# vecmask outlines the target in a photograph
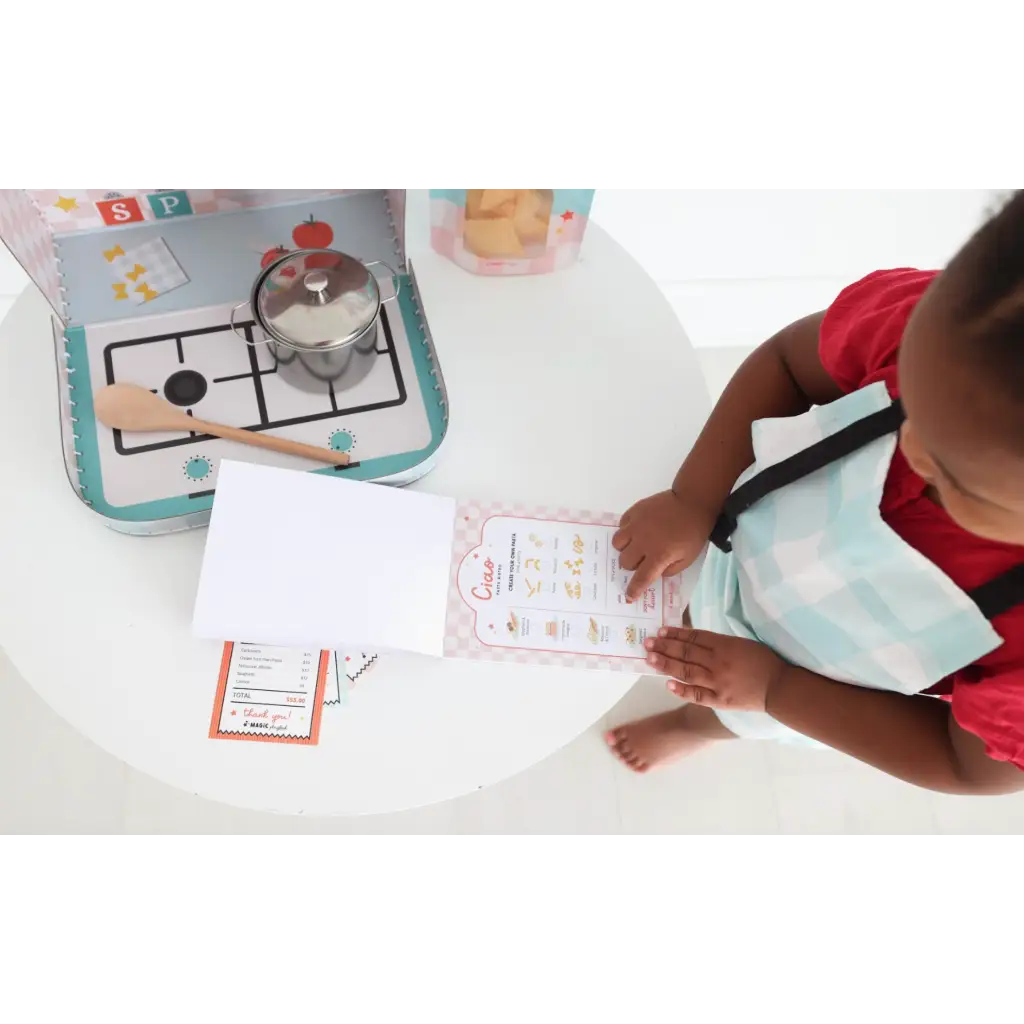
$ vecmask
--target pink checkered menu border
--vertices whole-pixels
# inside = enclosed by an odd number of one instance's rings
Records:
[[[625,659],[594,655],[510,649],[485,645],[475,636],[473,611],[459,596],[457,581],[459,568],[466,556],[481,543],[483,524],[493,516],[509,516],[541,520],[579,523],[587,525],[617,526],[620,516],[612,514],[587,512],[567,508],[547,509],[515,504],[466,502],[458,504],[454,535],[452,565],[448,594],[444,656],[464,659],[611,671],[642,672],[644,662],[640,659]]]

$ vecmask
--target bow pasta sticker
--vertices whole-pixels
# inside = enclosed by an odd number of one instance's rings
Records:
[[[114,279],[112,286],[115,300],[129,299],[133,304],[140,305],[187,283],[189,279],[162,238],[156,238],[126,251],[119,245],[103,251],[103,257],[109,265]]]

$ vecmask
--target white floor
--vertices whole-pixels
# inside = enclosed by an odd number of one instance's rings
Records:
[[[604,727],[669,704],[661,683],[645,679],[604,721],[541,764],[494,787],[442,805],[395,815],[353,819],[301,819],[237,810],[174,789],[134,771],[75,732],[38,698],[0,653],[0,715],[4,724],[0,756],[0,832],[5,833],[619,833],[1024,833],[1024,795],[994,799],[941,797],[911,788],[841,756],[751,743],[730,742],[660,774],[640,777],[620,768],[610,757],[600,736]],[[718,394],[747,350],[721,348],[701,352],[711,393]]]

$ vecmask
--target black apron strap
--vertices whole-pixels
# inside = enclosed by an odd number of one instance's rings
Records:
[[[991,620],[997,616],[1024,602],[1024,564],[1020,564],[1004,572],[990,581],[970,591],[969,595],[987,619]]]
[[[735,529],[740,515],[769,494],[807,476],[882,437],[898,430],[904,419],[903,406],[897,398],[890,405],[855,422],[788,458],[761,471],[730,494],[711,534],[710,541],[725,552],[731,551],[731,534]]]
[[[899,429],[904,419],[904,412],[900,400],[894,400],[890,406],[853,423],[832,435],[757,474],[738,488],[729,496],[709,539],[724,552],[731,551],[731,534],[736,528],[738,516],[769,494],[806,476]],[[1024,602],[1024,563],[1013,567],[967,594],[987,619],[991,620]]]

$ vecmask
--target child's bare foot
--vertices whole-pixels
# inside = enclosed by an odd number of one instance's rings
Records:
[[[605,733],[605,738],[615,755],[630,768],[639,773],[680,760],[718,739],[736,738],[720,722],[709,708],[690,704],[671,711],[632,722]]]

